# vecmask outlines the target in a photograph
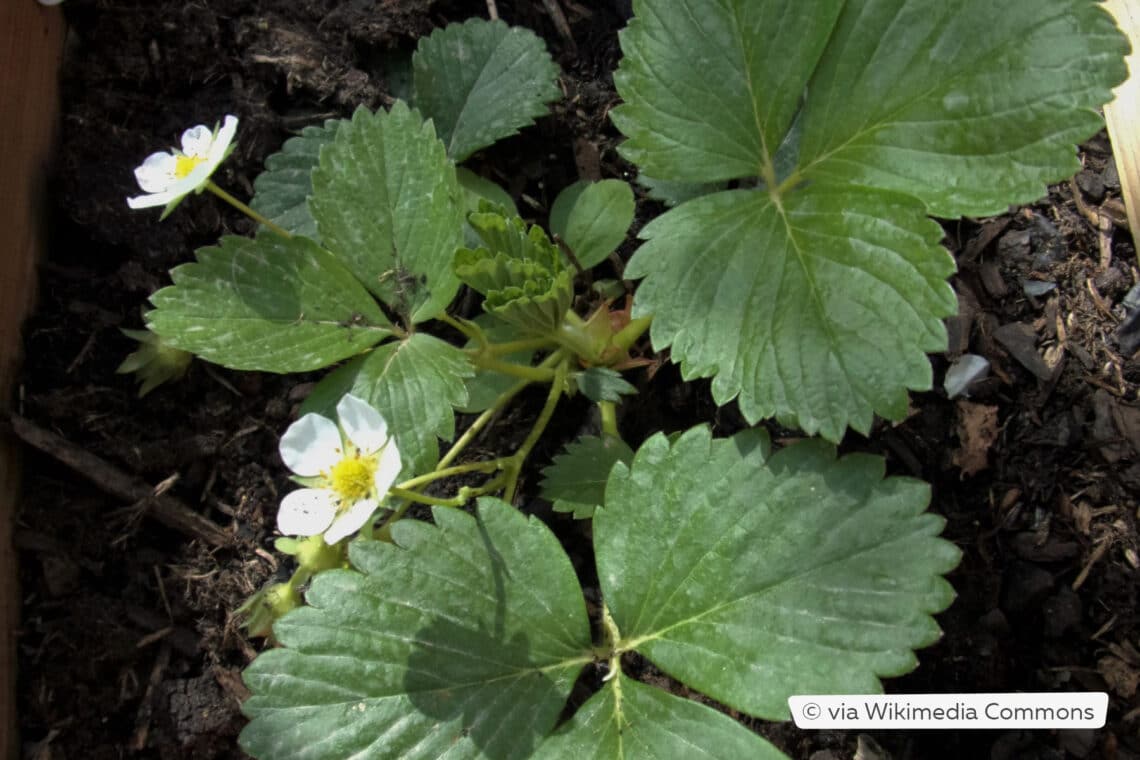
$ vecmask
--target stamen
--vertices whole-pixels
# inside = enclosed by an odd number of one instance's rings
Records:
[[[176,163],[174,173],[177,179],[182,179],[189,175],[195,167],[207,160],[203,157],[179,155],[176,158]]]
[[[358,456],[345,457],[333,467],[329,475],[330,488],[340,496],[343,509],[366,497],[372,490],[374,486],[374,477],[379,464],[378,457],[362,457]]]

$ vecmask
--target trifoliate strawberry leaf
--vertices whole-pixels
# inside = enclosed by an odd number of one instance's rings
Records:
[[[407,472],[422,474],[432,469],[439,460],[438,439],[451,440],[455,434],[454,407],[462,407],[468,400],[464,381],[474,375],[474,369],[462,350],[425,333],[415,333],[407,339],[383,344],[366,355],[349,362],[328,375],[318,384],[302,406],[302,413],[315,412],[335,419],[335,406],[345,393],[350,393],[372,404],[385,419],[401,453]]]
[[[612,117],[629,139],[620,150],[650,177],[669,182],[742,181],[761,190],[720,193],[685,202],[641,231],[651,242],[636,254],[626,275],[648,278],[638,292],[635,314],[655,314],[652,335],[655,348],[669,347],[687,376],[715,376],[713,393],[721,404],[737,396],[749,421],[769,415],[837,440],[847,425],[867,431],[873,412],[896,419],[904,413],[904,392],[932,385],[923,351],[940,350],[945,340],[935,323],[954,309],[947,289],[936,282],[953,271],[921,214],[989,214],[1040,195],[1046,182],[1061,179],[1076,168],[1073,143],[1095,131],[1100,121],[1093,111],[1127,73],[1121,56],[1128,46],[1100,5],[1089,0],[1017,0],[997,6],[984,0],[806,0],[798,3],[738,0],[636,0],[634,19],[620,38],[625,57],[614,79],[625,102]]]
[[[552,502],[554,511],[571,512],[576,519],[587,519],[593,516],[595,509],[604,503],[605,485],[613,465],[619,461],[628,464],[633,461],[633,450],[620,439],[612,436],[584,436],[566,446],[565,452],[554,457],[552,464],[543,471],[544,479],[541,485],[542,497]]]
[[[321,147],[332,142],[341,120],[329,119],[321,126],[304,127],[300,135],[286,140],[281,150],[265,159],[266,169],[254,181],[255,194],[249,204],[253,209],[290,233],[305,236],[319,242],[319,233],[308,207],[308,199],[312,192],[311,171],[317,166]]]
[[[430,123],[398,100],[389,112],[358,109],[350,121],[341,122],[332,143],[321,149],[319,165],[312,173],[313,190],[309,206],[325,246],[335,253],[375,295],[412,322],[420,322],[438,315],[454,297],[459,284],[451,269],[451,259],[462,237],[464,195],[452,166]]]
[[[908,478],[884,478],[884,462],[878,457],[856,454],[837,459],[833,448],[816,440],[794,445],[770,456],[767,437],[757,430],[714,441],[706,428],[694,428],[671,444],[659,433],[640,447],[631,466],[615,465],[606,487],[604,508],[596,511],[593,524],[598,574],[605,599],[621,637],[618,649],[636,649],[673,677],[730,707],[767,719],[787,720],[789,694],[881,692],[880,678],[905,674],[918,664],[912,650],[933,644],[941,634],[931,615],[946,609],[955,594],[942,575],[958,565],[960,550],[938,536],[945,520],[926,511],[930,487]]]
[[[274,372],[299,372],[317,369],[363,352],[391,334],[391,325],[373,298],[334,256],[304,237],[285,238],[271,232],[263,232],[254,239],[226,236],[215,246],[197,250],[195,263],[180,265],[170,272],[174,285],[157,291],[150,299],[156,308],[145,316],[150,327],[168,345],[230,368]]]
[[[264,760],[342,760],[346,758],[527,758],[555,724],[580,670],[592,661],[589,621],[573,567],[550,529],[496,499],[480,499],[477,519],[455,509],[435,509],[435,525],[404,519],[393,526],[393,543],[353,541],[348,552],[355,570],[331,570],[316,576],[305,598],[308,605],[285,616],[273,628],[282,647],[262,653],[243,674],[252,694],[242,707],[252,721],[241,734],[240,744],[251,756]]]
[[[618,674],[580,708],[568,722],[538,748],[533,760],[560,760],[567,758],[670,760],[681,758],[696,760],[735,760],[742,758],[761,760],[788,760],[786,755],[730,717],[697,702],[676,696]]]
[[[633,193],[628,183],[618,180],[610,179],[592,183],[581,180],[565,188],[554,201],[550,213],[550,231],[564,241],[584,268],[589,269],[602,261],[623,242],[634,217],[635,206]]]
[[[451,24],[421,39],[413,58],[415,106],[435,123],[437,132],[447,147],[447,155],[459,163],[475,152],[534,123],[534,119],[548,113],[547,104],[562,96],[557,81],[559,71],[541,39],[527,29],[511,27],[498,20],[471,19],[461,24]]]
[[[790,196],[778,207],[764,191],[724,191],[683,204],[647,225],[641,233],[649,241],[636,252],[625,272],[629,277],[645,277],[636,294],[634,316],[654,314],[651,332],[655,347],[670,345],[685,378],[713,376],[712,396],[721,405],[738,396],[741,411],[749,421],[774,416],[785,424],[838,441],[847,426],[867,432],[874,413],[900,419],[906,412],[906,388],[930,388],[933,374],[924,352],[940,350],[946,339],[941,319],[955,312],[955,296],[945,280],[954,270],[953,259],[937,244],[942,230],[925,216],[921,203],[894,192],[817,183]]]
[[[620,403],[622,395],[631,395],[637,392],[636,388],[622,377],[617,371],[606,367],[591,367],[572,375],[571,379],[579,390],[589,399],[596,402],[607,401]]]

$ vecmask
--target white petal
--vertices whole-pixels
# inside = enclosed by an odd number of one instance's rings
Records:
[[[278,530],[285,535],[310,536],[324,532],[333,523],[337,510],[337,502],[335,494],[331,490],[303,488],[287,494],[280,504],[277,520]]]
[[[211,163],[216,167],[225,157],[230,145],[235,137],[238,124],[238,118],[232,115],[226,115],[223,124],[218,133],[213,139],[213,143],[210,147],[208,157]]]
[[[348,393],[340,401],[337,406],[338,417],[349,441],[364,453],[369,454],[379,450],[388,441],[387,425],[380,413],[368,403]]]
[[[389,441],[381,453],[377,469],[374,476],[374,484],[381,499],[395,483],[402,469],[400,454],[393,439]]]
[[[378,505],[378,501],[374,499],[362,499],[354,504],[343,514],[336,518],[324,533],[324,540],[331,545],[358,531],[366,524]]]
[[[166,192],[127,198],[128,206],[133,209],[140,209],[166,205],[170,202],[183,195],[182,193],[166,191]]]
[[[213,131],[205,125],[198,125],[185,131],[181,139],[182,151],[186,156],[204,158],[208,156],[214,140]]]
[[[282,460],[294,473],[306,477],[316,476],[329,469],[343,458],[342,444],[339,431],[335,423],[328,419],[319,415],[310,413],[305,415],[295,422],[286,430],[279,443],[279,450]]]
[[[142,165],[135,169],[135,176],[141,189],[149,193],[156,193],[165,191],[175,179],[175,171],[177,160],[174,155],[164,152],[158,152],[152,154],[145,159]]]

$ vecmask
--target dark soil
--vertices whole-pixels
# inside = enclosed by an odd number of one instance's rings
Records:
[[[136,192],[131,169],[187,127],[235,112],[241,119],[239,148],[216,179],[245,198],[264,159],[300,126],[390,102],[400,58],[431,28],[488,12],[482,1],[361,0],[69,0],[65,7],[71,30],[63,79],[62,130],[55,183],[54,240],[41,272],[39,310],[26,325],[27,355],[20,414],[150,486],[159,485],[232,535],[232,546],[219,549],[148,518],[148,504],[106,494],[101,472],[82,473],[29,450],[18,531],[24,610],[20,647],[20,708],[25,757],[43,760],[123,758],[239,758],[241,671],[262,646],[237,628],[232,612],[253,590],[289,570],[271,546],[276,503],[288,484],[275,447],[313,378],[231,372],[196,361],[185,379],[137,400],[132,380],[113,371],[132,346],[118,328],[140,326],[140,308],[173,267],[225,232],[249,233],[251,223],[205,196],[192,198],[160,225],[156,213],[129,212],[123,198]],[[1140,364],[1120,352],[1116,337],[1125,293],[1137,282],[1136,257],[1127,229],[1096,221],[1119,213],[1119,183],[1104,136],[1083,146],[1084,172],[1039,203],[994,219],[948,223],[946,243],[958,259],[961,315],[951,322],[951,351],[932,358],[939,383],[950,360],[967,351],[988,357],[994,369],[966,401],[950,401],[942,391],[914,395],[909,419],[845,441],[843,449],[881,452],[891,472],[926,479],[964,561],[950,578],[960,597],[941,618],[943,642],[919,653],[919,670],[885,685],[893,693],[1105,689],[1111,697],[1108,726],[1096,732],[880,732],[872,738],[745,720],[795,758],[849,758],[862,741],[863,757],[926,758],[1140,758],[1138,731],[1137,509],[1140,480]],[[624,4],[497,0],[501,17],[543,35],[562,70],[566,96],[547,119],[468,163],[505,184],[526,214],[542,222],[554,192],[581,176],[631,178],[606,113],[617,101],[612,84]],[[627,406],[622,428],[633,446],[658,429],[673,431],[707,420],[723,435],[743,425],[733,406],[717,410],[704,383],[682,384],[676,369],[667,364],[654,374],[630,373],[641,392]],[[535,454],[519,502],[541,512],[583,564],[581,528],[534,499],[537,469],[580,430],[588,408],[572,402],[559,409],[550,436]],[[493,450],[525,433],[542,399],[524,397],[480,445]],[[642,678],[687,693],[644,664],[631,663]],[[1026,295],[1026,279],[1056,284],[1047,294]],[[564,37],[546,7],[562,8],[571,37]],[[641,202],[639,220],[661,211]]]

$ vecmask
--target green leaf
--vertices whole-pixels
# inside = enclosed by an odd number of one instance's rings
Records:
[[[262,653],[243,675],[252,693],[242,708],[252,720],[239,737],[242,748],[254,757],[275,760],[342,760],[346,758],[526,758],[555,724],[581,668],[592,661],[590,630],[582,595],[572,565],[549,528],[495,499],[480,499],[478,520],[454,508],[434,510],[435,526],[407,519],[393,526],[394,544],[357,540],[350,545],[350,561],[359,571],[336,570],[318,574],[307,594],[308,605],[278,620],[273,631],[284,647]]]
[[[953,260],[938,244],[942,229],[925,217],[922,204],[898,193],[818,183],[792,194],[778,208],[767,193],[741,190],[721,192],[683,204],[647,225],[640,234],[648,239],[627,265],[627,277],[645,277],[636,294],[634,316],[654,315],[651,332],[655,348],[669,347],[685,378],[714,376],[711,393],[719,405],[739,396],[740,410],[750,422],[773,416],[782,422],[838,441],[847,426],[867,433],[875,413],[898,420],[906,413],[906,389],[930,389],[933,375],[924,352],[942,349],[946,339],[942,318],[956,312],[955,296],[945,280],[954,270]]]
[[[541,485],[542,497],[552,502],[554,510],[558,512],[572,512],[575,519],[586,519],[592,517],[597,506],[603,504],[606,481],[614,464],[618,462],[629,464],[633,459],[633,450],[619,438],[611,437],[584,436],[567,445],[565,452],[554,457],[552,464],[543,471],[544,479]]]
[[[305,237],[285,238],[266,231],[254,239],[226,236],[215,246],[197,250],[197,262],[181,265],[170,271],[174,285],[161,289],[150,298],[156,308],[146,315],[149,327],[169,345],[230,368],[284,373],[314,370],[360,353],[390,335],[391,325],[368,292],[332,255]]]
[[[496,183],[479,175],[464,167],[458,167],[457,172],[457,177],[466,194],[465,210],[469,213],[480,211],[480,201],[486,201],[503,208],[509,215],[518,216],[516,204],[506,190]]]
[[[638,0],[632,22],[618,36],[624,54],[613,80],[624,103],[611,111],[612,122],[629,138],[618,151],[650,176],[662,180],[702,183],[758,176],[767,157],[774,154],[789,127],[844,1],[832,0]]]
[[[620,402],[622,395],[628,395],[637,393],[636,388],[628,382],[615,370],[605,367],[591,367],[574,375],[573,379],[579,389],[586,397],[595,402],[607,401]]]
[[[727,183],[693,183],[658,180],[640,173],[636,181],[646,190],[647,197],[661,202],[670,207],[675,206],[688,200],[722,190],[727,189]]]
[[[286,140],[281,150],[266,159],[266,170],[254,180],[255,193],[249,204],[253,209],[287,231],[320,242],[317,226],[309,210],[308,199],[312,192],[311,171],[317,166],[320,149],[333,141],[338,126],[343,120],[329,119],[321,126],[308,126],[303,128],[300,135]]]
[[[944,336],[933,324],[954,311],[948,289],[936,282],[953,271],[922,215],[993,214],[1042,194],[1045,185],[1076,170],[1073,143],[1094,133],[1101,122],[1094,111],[1127,74],[1122,57],[1128,46],[1105,11],[1091,0],[867,0],[845,3],[840,0],[637,0],[636,17],[620,37],[625,56],[614,80],[626,103],[613,111],[614,122],[629,138],[620,151],[650,177],[675,184],[743,180],[741,188],[761,187],[760,192],[710,194],[682,204],[641,231],[651,242],[636,253],[626,276],[649,277],[638,292],[635,314],[654,314],[652,341],[657,349],[671,346],[687,377],[714,376],[713,395],[721,404],[737,396],[749,421],[770,415],[837,441],[847,424],[866,432],[873,412],[899,420],[907,389],[929,389],[931,373],[921,352],[944,349]]]
[[[554,201],[550,213],[550,231],[564,241],[574,253],[583,268],[589,269],[601,262],[623,242],[634,217],[635,205],[633,193],[628,183],[613,178],[594,183],[579,181],[565,188]]]
[[[451,269],[451,260],[462,236],[464,196],[454,170],[431,126],[398,100],[389,112],[372,113],[362,107],[336,130],[334,142],[321,150],[319,166],[312,172],[313,194],[309,206],[326,247],[335,252],[372,292],[397,312],[418,323],[438,315],[454,297],[459,285]]]
[[[457,405],[457,410],[464,413],[479,413],[491,407],[501,395],[519,382],[519,378],[502,374],[491,370],[476,368],[474,375],[466,381],[468,399],[465,404]],[[522,339],[526,336],[516,327],[498,320],[488,314],[481,314],[473,320],[483,331],[485,335],[492,343],[503,343]],[[535,352],[533,349],[500,356],[501,360],[530,367]],[[476,345],[474,341],[469,341],[465,347],[472,348]]]
[[[551,334],[559,328],[573,298],[573,279],[570,271],[564,268],[561,254],[538,225],[528,227],[519,217],[504,217],[501,213],[485,211],[468,215],[468,221],[484,245],[475,249],[461,248],[455,253],[454,268],[459,278],[470,287],[485,295],[484,310],[529,335],[543,336]]]
[[[668,760],[683,758],[687,760],[737,760],[741,758],[760,760],[787,760],[787,756],[736,721],[702,704],[676,696],[618,674],[576,712],[569,722],[540,746],[533,760],[637,758]]]
[[[1008,205],[1032,201],[1044,194],[1045,185],[1072,175],[1079,169],[1074,146],[1104,126],[1095,109],[1112,99],[1111,89],[1128,75],[1123,59],[1129,45],[1101,4],[1087,0],[1015,0],[998,4],[985,0],[870,0],[845,5],[812,80],[804,109],[798,161],[804,178],[877,186],[906,192],[925,201],[931,214],[944,217],[1004,213]]]
[[[406,340],[387,343],[337,369],[322,380],[302,405],[302,413],[315,412],[335,419],[335,406],[345,393],[350,393],[374,405],[385,419],[401,453],[407,471],[417,474],[429,472],[439,460],[438,439],[451,440],[455,434],[454,407],[460,407],[468,402],[465,380],[474,375],[474,369],[463,351],[430,335],[416,332]]]
[[[562,97],[557,82],[559,72],[541,39],[527,29],[509,26],[498,20],[471,19],[461,24],[451,24],[421,39],[413,57],[415,106],[435,122],[438,133],[447,146],[447,153],[457,164],[477,151],[534,123],[534,119],[548,112],[547,104]]]
[[[597,511],[593,523],[599,581],[625,648],[634,648],[676,679],[731,707],[766,719],[787,720],[789,694],[881,692],[880,678],[905,674],[918,664],[912,650],[934,643],[941,635],[932,615],[948,607],[955,594],[941,575],[958,565],[960,550],[938,537],[945,520],[926,511],[929,486],[907,478],[883,478],[884,462],[878,457],[856,454],[837,459],[833,448],[816,440],[794,445],[769,457],[767,435],[749,430],[732,438],[713,440],[707,428],[694,428],[671,445],[661,433],[641,446],[630,468],[616,464],[605,489],[605,508]]]

